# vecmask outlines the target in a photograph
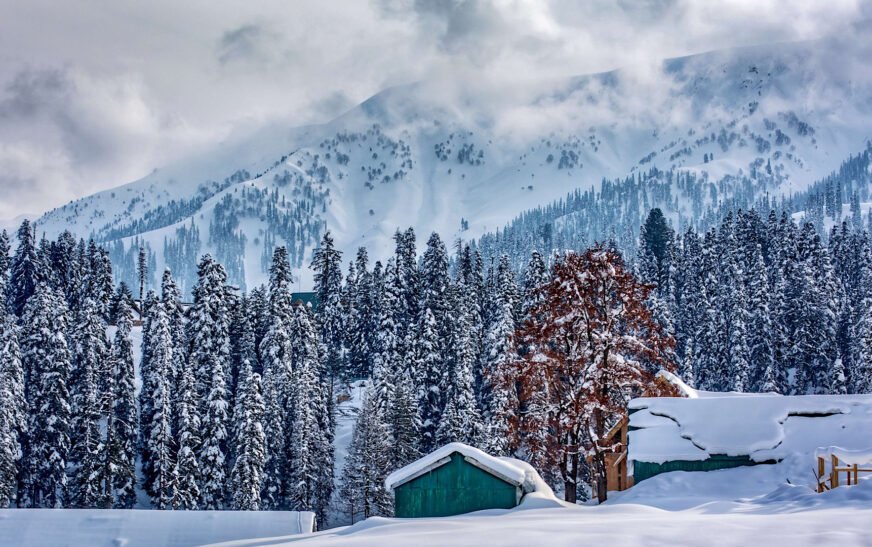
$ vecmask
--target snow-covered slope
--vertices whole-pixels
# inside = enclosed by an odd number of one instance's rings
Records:
[[[426,82],[385,90],[337,119],[319,126],[289,128],[276,124],[249,135],[239,135],[203,154],[155,171],[139,181],[80,199],[40,217],[38,227],[51,237],[65,229],[108,242],[121,241],[127,250],[138,236],[155,252],[157,271],[209,250],[229,266],[232,281],[252,285],[265,279],[266,258],[274,244],[288,244],[295,266],[304,267],[321,232],[328,227],[346,253],[366,244],[374,258],[383,258],[392,247],[391,236],[398,227],[414,226],[419,234],[437,230],[446,239],[471,238],[499,227],[526,208],[561,198],[569,189],[595,187],[603,177],[623,177],[653,167],[705,172],[713,182],[726,175],[765,170],[769,192],[793,193],[835,168],[847,155],[865,148],[872,109],[872,85],[866,80],[868,57],[854,54],[858,44],[835,38],[709,53],[667,61],[656,67],[635,67],[609,73],[550,81],[500,84]],[[130,269],[132,256],[116,245],[112,252],[120,273]],[[199,245],[171,246],[187,240],[183,231],[194,227]]]

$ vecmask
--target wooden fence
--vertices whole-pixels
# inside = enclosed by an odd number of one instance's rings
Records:
[[[858,484],[860,473],[872,473],[872,467],[860,467],[860,464],[872,464],[872,453],[867,452],[849,451],[843,450],[836,447],[818,449],[816,454],[817,462],[817,489],[819,493],[839,487],[842,483],[840,474],[844,473],[846,478],[844,485],[848,486]],[[829,472],[827,468],[827,462],[829,462]]]

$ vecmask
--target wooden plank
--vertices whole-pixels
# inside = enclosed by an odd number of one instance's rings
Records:
[[[818,456],[817,461],[818,459],[818,482],[817,489],[818,493],[822,493],[824,491],[824,487],[822,483],[825,479],[825,461],[822,457]]]

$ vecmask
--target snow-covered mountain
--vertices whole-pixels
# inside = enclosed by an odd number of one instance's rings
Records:
[[[652,67],[632,67],[607,73],[548,81],[487,83],[430,81],[388,89],[327,124],[304,127],[269,126],[251,135],[239,136],[195,157],[154,171],[143,179],[74,201],[40,217],[37,226],[51,238],[65,229],[106,242],[120,278],[132,275],[136,241],[144,241],[153,253],[154,270],[169,266],[190,286],[193,259],[209,250],[227,265],[232,281],[250,286],[263,281],[273,245],[286,244],[307,288],[310,251],[326,228],[332,231],[341,250],[347,253],[364,244],[377,259],[392,251],[395,229],[413,226],[420,235],[436,230],[446,239],[471,239],[498,228],[528,208],[562,198],[569,190],[596,188],[604,178],[624,177],[652,169],[679,169],[715,183],[727,176],[745,176],[757,193],[788,194],[799,191],[837,167],[850,154],[863,149],[872,133],[872,83],[867,58],[854,41],[831,38],[808,42],[760,46],[673,59]]]

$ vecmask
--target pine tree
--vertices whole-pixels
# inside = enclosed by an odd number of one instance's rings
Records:
[[[482,425],[475,396],[473,369],[476,357],[474,346],[475,342],[472,336],[469,306],[467,305],[468,295],[462,293],[463,285],[453,289],[452,308],[452,315],[455,319],[452,325],[450,343],[452,350],[452,367],[443,379],[443,386],[442,390],[445,395],[445,404],[436,433],[437,445],[442,445],[452,442],[462,442],[475,445],[481,435]]]
[[[263,389],[265,405],[264,426],[267,443],[261,499],[263,508],[269,510],[287,507],[285,496],[288,491],[287,480],[289,469],[287,446],[289,433],[284,411],[291,408],[292,398],[290,390],[293,385],[292,369],[293,341],[291,337],[293,326],[293,306],[291,290],[292,279],[287,251],[284,247],[277,247],[274,252],[270,275],[269,300],[269,326],[260,345],[260,351],[263,367]]]
[[[266,453],[266,440],[262,421],[264,414],[264,403],[261,393],[261,380],[259,374],[252,372],[250,364],[246,359],[241,375],[240,384],[239,409],[236,418],[235,445],[236,460],[231,475],[231,483],[233,487],[233,505],[238,510],[260,510],[261,491]]]
[[[150,414],[147,423],[145,411],[143,411],[144,448],[143,461],[144,487],[156,509],[170,509],[175,481],[174,466],[174,446],[172,430],[173,413],[172,408],[172,366],[174,358],[173,342],[169,319],[163,304],[155,301],[148,309],[149,319],[149,341],[150,363],[147,371],[148,377],[143,379],[143,388],[151,392],[144,397],[149,401]]]
[[[202,426],[196,396],[195,384],[193,371],[187,363],[182,363],[177,375],[175,410],[175,430],[177,434],[177,447],[173,476],[172,505],[173,509],[194,510],[199,507],[200,491],[199,485],[201,477],[197,455],[201,442],[200,434]]]
[[[322,429],[321,414],[326,412],[326,404],[322,396],[319,374],[317,335],[305,311],[298,307],[294,310],[294,323],[297,339],[293,345],[293,388],[290,418],[290,431],[288,446],[290,456],[288,501],[292,510],[309,510],[315,512],[320,520],[324,517],[329,496],[320,490],[323,486],[320,475],[325,472],[324,466],[331,462],[324,460],[324,444],[327,440]]]
[[[223,508],[225,497],[226,465],[228,433],[227,426],[229,419],[228,396],[225,384],[225,372],[221,362],[215,362],[212,366],[212,376],[207,397],[206,406],[202,424],[203,434],[199,455],[201,478],[201,498],[204,509],[219,509]]]
[[[381,412],[373,397],[366,395],[355,425],[353,436],[344,468],[341,489],[343,496],[349,503],[349,511],[352,523],[358,515],[364,519],[373,516],[387,516],[391,514],[392,506],[390,493],[385,488],[384,481],[390,469],[390,462],[383,457],[391,448],[387,425]]]
[[[227,383],[231,368],[230,361],[229,316],[232,305],[226,287],[227,276],[224,268],[207,254],[202,259],[198,267],[198,280],[194,290],[194,302],[190,312],[187,326],[188,362],[193,371],[202,420],[202,441],[199,448],[198,459],[201,482],[201,503],[204,509],[220,509],[224,506],[227,471],[227,447],[230,422],[230,404]]]
[[[393,449],[390,455],[395,470],[414,461],[420,457],[421,453],[418,448],[421,428],[420,419],[418,414],[417,399],[414,383],[407,371],[398,371],[393,398],[388,418],[393,442]]]
[[[62,297],[44,283],[40,283],[31,298],[27,299],[22,320],[21,347],[29,412],[28,423],[28,446],[25,457],[27,467],[25,481],[25,505],[32,507],[62,507],[67,483],[66,469],[70,446],[70,399],[67,387],[71,365],[71,358],[65,336],[67,328],[67,309]]]
[[[443,395],[441,390],[443,357],[440,353],[440,346],[436,320],[428,306],[422,314],[416,341],[417,357],[414,363],[413,370],[417,386],[419,415],[421,420],[420,441],[420,448],[423,453],[427,453],[436,448],[436,434],[441,416]]]
[[[9,310],[20,318],[24,312],[25,305],[34,294],[39,283],[47,280],[34,241],[34,236],[30,222],[25,219],[18,230],[18,245],[11,263],[7,293]]]
[[[18,335],[13,316],[6,315],[5,310],[0,310],[0,507],[8,507],[16,501],[18,484],[18,467],[22,454],[26,420],[24,389],[24,374],[18,342]]]
[[[129,509],[136,504],[136,475],[135,471],[137,435],[139,427],[135,397],[135,376],[132,344],[130,339],[132,327],[132,311],[126,298],[118,299],[115,315],[117,328],[111,350],[112,375],[112,402],[107,422],[106,455],[104,459],[104,496],[111,507]]]
[[[80,310],[73,336],[74,356],[70,385],[72,420],[72,430],[70,460],[73,464],[71,506],[82,508],[94,508],[106,504],[105,489],[101,483],[103,468],[101,462],[105,448],[100,430],[101,410],[101,399],[98,395],[98,372],[109,359],[105,338],[106,328],[97,304],[92,297],[86,296]]]
[[[5,314],[7,310],[7,294],[9,282],[10,254],[10,247],[9,238],[6,230],[0,230],[0,310]]]
[[[318,467],[323,464],[318,458],[318,445],[320,438],[317,410],[320,389],[318,375],[317,349],[312,348],[315,333],[310,330],[306,332],[296,332],[298,337],[294,345],[293,386],[290,435],[288,445],[290,454],[289,471],[290,478],[288,496],[291,508],[297,511],[308,511],[317,510],[318,495],[317,490]],[[299,311],[295,311],[295,327],[301,327]]]
[[[514,384],[510,381],[512,368],[517,360],[517,349],[515,335],[514,308],[513,295],[515,291],[513,278],[503,272],[508,269],[508,257],[504,255],[501,259],[497,279],[492,298],[493,307],[485,342],[485,356],[486,362],[483,373],[483,382],[484,420],[486,428],[485,449],[490,453],[497,455],[508,455],[516,442],[510,436],[511,424],[516,417],[517,405],[517,395]]]
[[[341,297],[342,276],[341,269],[341,252],[336,250],[332,236],[328,230],[324,235],[318,248],[314,251],[311,265],[314,275],[315,291],[318,297],[319,312],[318,317],[318,324],[319,336],[323,349],[326,366],[332,377],[346,378],[349,371],[342,370],[343,360],[343,344],[344,330]]]

